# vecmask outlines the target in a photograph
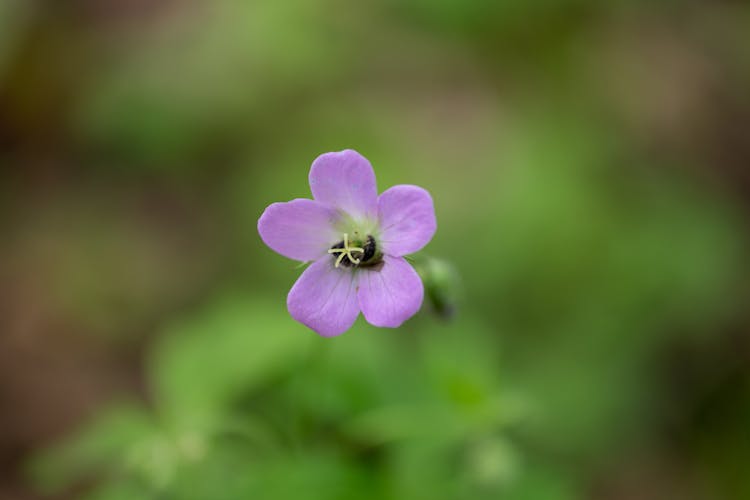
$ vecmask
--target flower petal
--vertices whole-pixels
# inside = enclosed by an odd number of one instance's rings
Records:
[[[310,187],[315,200],[337,207],[356,219],[373,218],[377,215],[377,186],[374,172],[368,160],[354,150],[345,150],[340,152],[325,153],[316,158],[312,164],[309,176]]]
[[[335,210],[316,201],[307,199],[296,199],[285,203],[274,203],[267,207],[258,222],[258,231],[263,241],[272,249],[283,256],[300,261],[310,261],[315,260],[326,254],[328,249],[336,242],[339,236],[333,227],[339,216]]]
[[[380,241],[382,250],[389,255],[400,256],[416,252],[425,246],[432,238],[436,230],[436,220],[432,198],[426,190],[417,186],[409,185],[398,185],[392,187],[381,194],[378,200],[378,208],[381,232]]]
[[[403,258],[386,255],[382,267],[378,269],[360,269],[358,278],[359,284],[358,295],[359,305],[366,320],[374,326],[395,328],[415,314],[420,308],[423,300],[424,290],[422,282],[418,274]]]
[[[313,263],[302,274],[289,292],[287,299],[288,310],[293,318],[309,327],[322,336],[335,336],[343,333],[353,325],[360,311],[356,293],[357,278],[350,268],[334,268],[334,261],[329,255]]]

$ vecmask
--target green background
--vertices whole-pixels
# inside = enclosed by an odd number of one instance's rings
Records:
[[[0,310],[0,496],[4,498],[165,499],[639,499],[750,499],[750,379],[748,229],[750,190],[750,5],[740,1],[451,0],[377,1],[106,0],[46,1],[4,0],[0,5],[0,195],[2,234]],[[306,173],[317,154],[355,148],[373,163],[381,192],[394,184],[417,184],[432,192],[439,230],[419,260],[431,291],[456,311],[447,319],[426,302],[421,313],[397,330],[375,329],[360,319],[344,336],[324,340],[289,318],[285,296],[301,270],[261,244],[256,221],[268,203],[309,196]]]

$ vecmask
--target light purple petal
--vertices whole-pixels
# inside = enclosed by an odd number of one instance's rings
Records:
[[[379,270],[363,268],[359,270],[359,289],[358,293],[359,305],[366,320],[374,326],[395,328],[415,314],[420,308],[423,300],[424,292],[422,281],[414,269],[402,257],[393,257],[385,255],[383,266]]]
[[[398,185],[392,187],[381,194],[378,201],[378,205],[380,225],[380,242],[382,250],[389,255],[401,256],[416,252],[425,246],[432,238],[436,230],[436,220],[432,198],[426,190],[417,186],[409,185]]]
[[[335,336],[343,333],[353,325],[360,311],[357,296],[357,278],[350,268],[334,268],[334,261],[329,255],[313,263],[302,274],[289,292],[287,299],[288,310],[293,318],[307,326],[323,336]]]
[[[368,160],[354,150],[345,150],[340,152],[325,153],[316,158],[312,164],[309,176],[310,187],[314,198],[318,201],[331,205],[340,209],[355,218],[374,218],[377,213],[377,186],[374,172]]]
[[[282,255],[289,258],[302,261],[313,261],[326,254],[328,249],[337,242],[338,234],[333,227],[339,216],[335,210],[316,201],[307,199],[296,199],[289,202],[281,203],[274,203],[267,207],[258,222],[258,231],[263,241],[272,249]]]

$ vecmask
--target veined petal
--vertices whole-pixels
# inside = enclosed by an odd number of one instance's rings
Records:
[[[312,164],[309,176],[310,187],[315,200],[331,205],[340,209],[356,219],[374,218],[377,213],[377,186],[374,172],[369,161],[357,152],[353,150],[345,150],[340,152],[325,153],[316,158]]]
[[[327,256],[318,260],[309,266],[299,278],[288,294],[287,301],[288,310],[294,319],[304,324],[322,336],[335,336],[343,333],[353,325],[360,311],[357,295],[357,278],[351,269],[335,268],[333,259]]]
[[[296,199],[285,203],[274,203],[267,207],[258,222],[258,231],[263,241],[272,249],[283,256],[300,261],[310,261],[315,260],[326,254],[328,249],[336,242],[339,236],[335,230],[334,225],[339,217],[336,210],[316,201],[307,199]]]
[[[386,254],[382,267],[376,270],[364,268],[359,270],[358,275],[359,286],[358,295],[359,305],[365,318],[370,324],[380,327],[398,327],[417,312],[420,308],[423,300],[424,292],[422,281],[414,269],[401,257],[393,257]]]
[[[417,186],[409,185],[398,185],[392,187],[381,194],[378,200],[378,215],[380,223],[380,241],[382,250],[389,255],[401,256],[416,252],[425,246],[433,237],[437,228],[435,213],[432,198],[426,190]]]

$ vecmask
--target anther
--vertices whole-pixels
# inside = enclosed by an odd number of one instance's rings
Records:
[[[351,252],[358,252],[364,255],[365,253],[365,249],[357,247],[349,247],[348,233],[345,233],[343,242],[336,245],[332,248],[328,250],[328,254],[339,254],[334,266],[338,268],[342,263],[347,266],[352,264],[357,265],[361,262],[361,260],[353,256]],[[348,262],[343,261],[345,257],[348,258]]]

